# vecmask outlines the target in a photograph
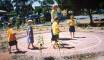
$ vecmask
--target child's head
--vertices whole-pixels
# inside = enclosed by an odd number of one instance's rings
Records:
[[[9,23],[8,26],[8,28],[12,28],[12,24]]]
[[[26,21],[28,22],[28,25],[31,25],[33,21],[31,20]]]
[[[74,16],[70,16],[70,19],[74,19]]]
[[[57,10],[58,6],[59,5],[54,4],[52,7],[53,10]]]

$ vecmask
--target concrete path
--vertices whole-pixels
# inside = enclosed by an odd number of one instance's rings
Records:
[[[31,56],[33,56],[34,60],[40,60],[40,58],[45,57],[43,58],[48,57],[52,57],[57,58],[68,56],[78,56],[82,54],[84,57],[84,55],[88,56],[86,55],[96,54],[94,55],[99,54],[103,53],[101,54],[103,54],[104,50],[104,43],[103,45],[104,41],[104,37],[103,39],[104,33],[104,32],[76,32],[76,36],[75,38],[71,40],[70,37],[70,36],[69,32],[61,32],[60,35],[60,41],[63,43],[64,47],[60,49],[53,49],[52,45],[51,44],[51,39],[50,41],[51,37],[51,33],[35,34],[34,35],[34,41],[35,39],[34,45],[39,46],[37,43],[38,41],[38,37],[39,35],[43,36],[44,42],[44,49],[40,50],[31,50],[27,49],[27,37],[21,38],[18,40],[18,43],[20,50],[24,51],[28,51],[24,54],[26,55]],[[64,60],[62,58],[60,59]],[[97,58],[93,59],[95,60]]]

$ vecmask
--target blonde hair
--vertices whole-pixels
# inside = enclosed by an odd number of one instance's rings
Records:
[[[52,9],[58,8],[58,5],[54,4],[52,7]]]
[[[28,22],[32,22],[32,20],[28,20]]]
[[[70,16],[70,19],[74,19],[74,16]]]

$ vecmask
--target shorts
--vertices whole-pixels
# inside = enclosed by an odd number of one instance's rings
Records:
[[[53,33],[51,28],[51,37],[52,35],[51,40],[53,40]]]
[[[17,41],[15,40],[9,42],[9,46],[17,45]]]
[[[70,32],[75,32],[75,27],[74,26],[70,26],[69,31]]]
[[[56,41],[57,42],[59,38],[59,35],[53,35],[52,40],[52,41]]]

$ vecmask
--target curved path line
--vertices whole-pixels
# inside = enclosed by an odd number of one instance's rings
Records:
[[[99,37],[93,34],[94,38],[96,38],[97,41],[98,39],[98,43],[95,44],[91,46],[80,49],[77,50],[83,50],[92,48],[97,46],[101,44],[102,40],[99,39]],[[24,37],[22,38],[20,38],[20,40],[24,38],[26,38]],[[45,34],[47,34],[46,32]],[[37,33],[36,35],[38,35]],[[93,37],[92,36],[92,38],[93,38]],[[76,49],[75,48],[75,50],[76,50]]]
[[[99,42],[95,45],[88,47],[82,49],[78,49],[80,50],[89,49],[97,46],[101,44],[100,43],[103,41],[101,40],[100,40],[98,36],[97,36],[93,34],[93,36],[95,36],[95,37],[98,41]]]

